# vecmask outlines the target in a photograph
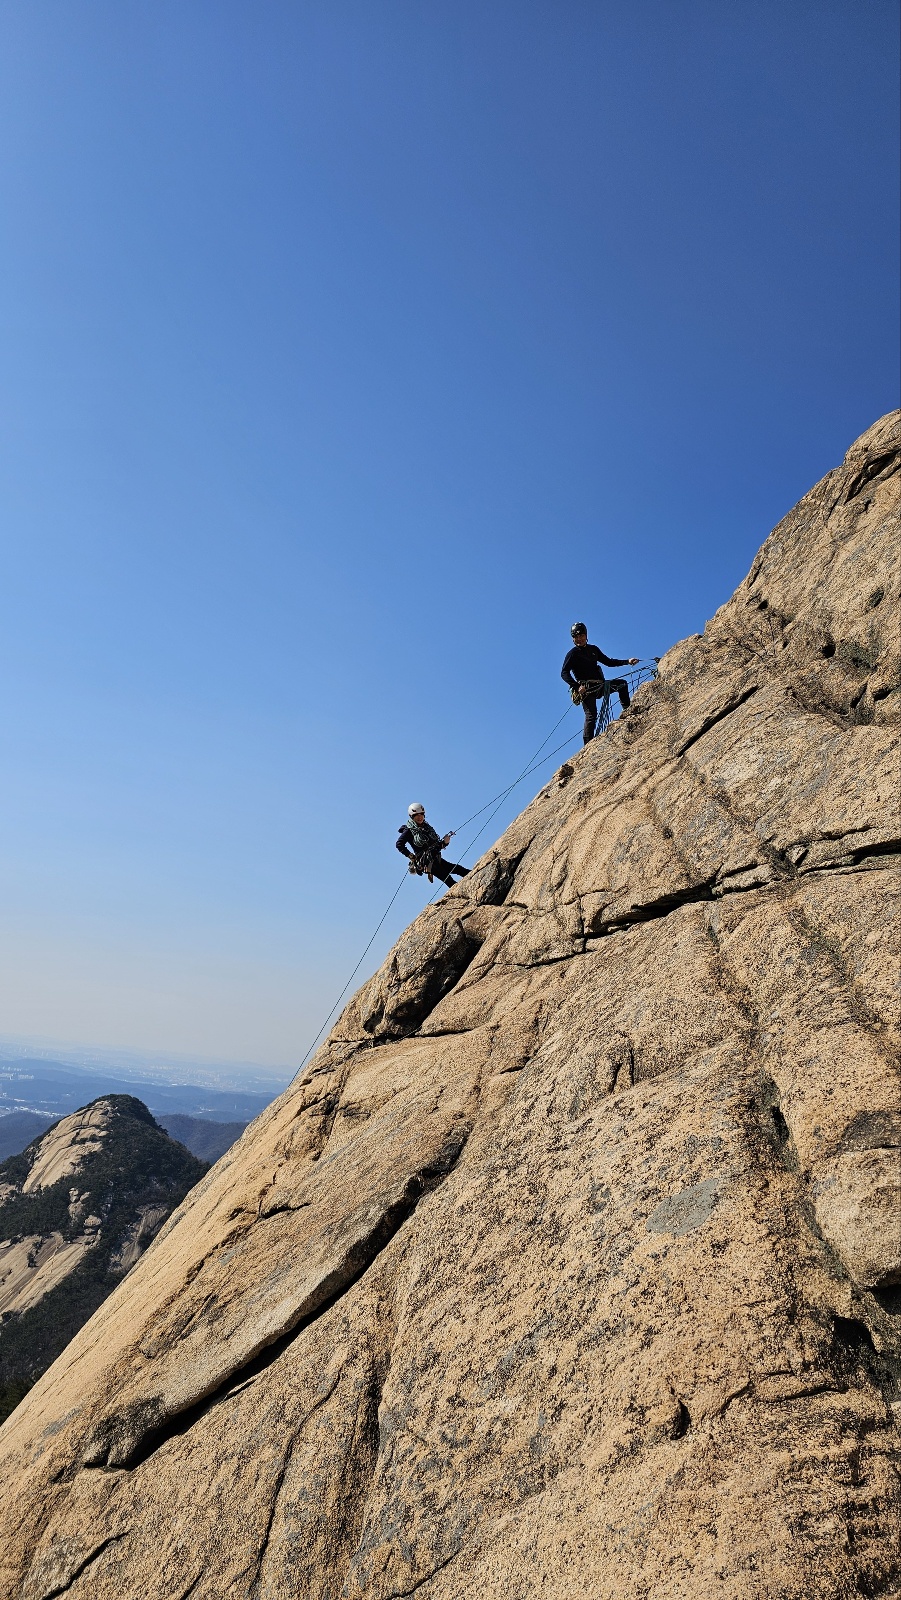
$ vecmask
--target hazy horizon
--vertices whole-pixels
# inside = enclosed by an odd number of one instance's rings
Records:
[[[296,1064],[271,1065],[255,1062],[187,1056],[170,1052],[106,1046],[92,1042],[23,1036],[0,1035],[0,1073],[5,1063],[29,1061],[54,1063],[86,1071],[94,1070],[140,1081],[248,1089],[283,1088],[296,1071]]]

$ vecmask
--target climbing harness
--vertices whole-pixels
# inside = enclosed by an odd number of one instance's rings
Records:
[[[570,691],[573,704],[578,705],[582,703],[583,697],[588,696],[594,696],[599,697],[603,695],[605,699],[609,699],[609,688],[606,681],[602,679],[583,680],[572,686]]]
[[[416,819],[423,810],[418,806],[409,808],[408,816],[409,820],[399,832],[408,832],[412,839],[415,852],[408,871],[417,875],[426,875],[433,882],[433,867],[453,833],[440,837],[435,829],[425,819],[423,814],[421,822]]]
[[[420,876],[425,875],[430,883],[434,881],[433,869],[442,847],[438,847],[425,852],[421,855],[415,856],[409,863],[408,872]]]
[[[461,854],[465,858],[491,822],[503,803],[520,783],[533,772],[575,741],[581,735],[574,733],[557,746],[543,754],[548,743],[569,713],[568,706],[517,778],[503,791],[487,802],[447,836],[451,838],[490,809],[490,814]],[[423,868],[417,869],[415,856],[404,872],[357,962],[302,1059],[291,1081],[295,1081],[313,1053],[374,943],[411,871],[421,876]],[[653,666],[649,663],[624,674],[629,681],[631,695],[642,683],[656,678],[659,658],[653,658]],[[598,731],[607,727],[610,721],[609,693],[604,696],[603,710],[606,715]],[[433,859],[445,846],[440,838],[436,851],[433,845],[430,853]],[[436,890],[427,905],[432,904],[440,890]],[[429,879],[433,882],[433,874],[426,872]]]
[[[441,856],[442,851],[446,846],[444,841],[440,841],[437,846],[412,859],[409,865],[408,871],[413,874],[421,876],[426,875],[430,883],[434,881],[434,873],[435,867]],[[452,832],[447,838],[453,837]]]
[[[594,697],[597,701],[597,715],[596,732],[604,732],[611,722],[610,697],[610,684],[604,679],[582,681],[571,688],[571,697],[574,705],[581,706],[586,698]]]

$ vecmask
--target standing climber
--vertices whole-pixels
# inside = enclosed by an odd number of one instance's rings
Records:
[[[453,835],[449,833],[442,838],[426,820],[424,807],[419,803],[412,803],[408,809],[408,822],[400,828],[395,848],[410,861],[409,871],[418,875],[425,874],[431,883],[435,876],[450,886],[453,882],[452,874],[466,875],[469,870],[461,865],[446,862],[440,854]]]
[[[594,736],[597,724],[597,702],[599,697],[608,698],[612,691],[617,692],[623,711],[630,705],[629,687],[624,678],[605,679],[601,666],[637,665],[639,658],[617,659],[608,657],[596,646],[588,643],[587,628],[583,622],[575,622],[570,629],[573,646],[566,655],[560,675],[570,687],[574,702],[584,707],[583,744],[587,744]]]

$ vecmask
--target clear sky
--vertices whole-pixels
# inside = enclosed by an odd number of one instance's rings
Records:
[[[269,0],[0,0],[0,973],[0,1032],[274,1064],[297,1063],[400,878],[393,838],[413,797],[443,832],[513,778],[568,704],[558,673],[575,616],[610,655],[654,656],[702,625],[742,578],[768,530],[897,397],[897,16],[892,0]],[[407,881],[361,977],[423,903],[428,886]],[[540,772],[491,824],[495,834],[544,781]]]

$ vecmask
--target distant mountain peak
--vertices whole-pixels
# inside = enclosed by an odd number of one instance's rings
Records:
[[[173,1210],[207,1168],[159,1127],[145,1105],[134,1096],[116,1093],[101,1096],[47,1128],[21,1152],[0,1163],[0,1415],[10,1408],[138,1259]]]

